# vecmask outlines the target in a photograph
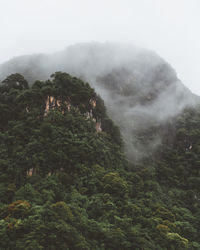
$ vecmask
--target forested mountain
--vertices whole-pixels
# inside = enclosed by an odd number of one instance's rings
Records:
[[[200,109],[198,98],[183,86],[170,66],[152,52],[137,50],[128,47],[108,45],[95,44],[76,46],[51,56],[33,56],[15,59],[1,66],[0,73],[2,80],[0,87],[0,236],[0,249],[112,249],[165,250],[200,249],[200,171],[199,166],[200,144]],[[63,70],[69,73],[58,72],[54,70]],[[72,72],[76,77],[67,74]]]
[[[172,67],[155,53],[151,51],[134,47],[130,45],[106,43],[86,43],[71,46],[64,50],[51,55],[38,55],[17,57],[5,63],[0,66],[0,79],[3,80],[9,75],[15,73],[20,73],[31,83],[37,80],[44,80],[48,79],[52,72],[60,71],[67,72],[89,83],[103,99],[109,115],[120,129],[125,143],[126,153],[130,159],[135,161],[150,155],[160,145],[161,135],[156,133],[150,136],[144,145],[137,133],[142,129],[148,131],[151,127],[168,121],[182,112],[185,107],[190,106],[194,106],[200,100],[186,88],[177,77],[175,72]]]

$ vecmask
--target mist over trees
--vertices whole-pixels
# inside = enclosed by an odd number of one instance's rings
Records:
[[[102,44],[80,44],[53,55],[28,56],[17,58],[1,66],[0,73],[2,80],[0,87],[0,225],[0,249],[101,249],[160,249],[168,250],[199,249],[200,215],[200,173],[199,169],[200,113],[199,99],[186,89],[178,79],[173,69],[162,59],[152,52],[120,45]]]
[[[138,130],[146,128],[147,132],[152,126],[161,124],[173,118],[183,111],[185,107],[195,106],[199,102],[199,98],[193,95],[181,82],[177,77],[175,72],[170,65],[152,51],[147,50],[123,44],[102,43],[86,43],[71,46],[64,50],[51,55],[42,55],[24,56],[15,58],[0,66],[0,79],[4,79],[7,75],[18,72],[25,76],[28,81],[33,83],[36,80],[46,80],[54,71],[62,71],[67,72],[89,82],[101,96],[105,102],[109,115],[120,128],[125,144],[127,154],[130,159],[139,160],[144,157],[148,156],[147,152],[151,153],[159,146],[163,136],[156,133],[155,136],[151,136],[145,144],[141,143],[138,137]]]

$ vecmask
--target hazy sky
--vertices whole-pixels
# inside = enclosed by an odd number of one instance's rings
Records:
[[[183,82],[187,86],[195,93],[200,94],[200,0],[0,0],[0,63],[17,55],[44,52],[52,52],[63,49],[69,45],[76,43],[97,41],[102,42],[124,42],[151,49],[155,51],[172,65],[175,69],[179,77]]]

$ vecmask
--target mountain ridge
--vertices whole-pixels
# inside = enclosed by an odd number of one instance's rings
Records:
[[[200,188],[199,166],[200,144],[200,107],[192,108],[186,108],[174,119],[170,119],[162,124],[153,122],[146,127],[136,130],[134,135],[141,141],[140,145],[147,144],[148,140],[155,139],[157,135],[162,135],[162,139],[156,149],[155,153],[142,158],[139,162],[134,160],[128,162],[125,157],[119,129],[107,115],[103,100],[96,94],[89,84],[66,73],[55,72],[49,80],[35,82],[31,87],[21,74],[12,74],[3,81],[0,87],[0,192],[0,249],[53,249],[86,250],[93,249],[102,250],[107,249],[122,250],[130,249],[197,250],[200,246],[199,237],[200,227]],[[96,132],[94,118],[101,118],[102,126],[102,131]],[[87,112],[92,111],[93,115],[87,118]]]
[[[154,52],[129,45],[108,43],[86,43],[71,46],[60,52],[49,55],[39,55],[20,57],[14,59],[0,66],[0,78],[9,73],[21,73],[29,82],[33,82],[37,79],[41,80],[48,79],[51,73],[57,71],[65,71],[90,83],[97,93],[101,95],[105,102],[109,115],[120,128],[125,144],[127,154],[129,158],[139,160],[143,158],[147,152],[153,151],[162,139],[159,134],[153,137],[144,145],[136,138],[138,129],[151,127],[150,126],[155,123],[161,124],[173,119],[183,111],[186,107],[195,107],[199,102],[200,98],[190,92],[177,77],[173,68]]]

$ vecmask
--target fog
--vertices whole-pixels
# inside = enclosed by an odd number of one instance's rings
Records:
[[[125,151],[130,159],[139,160],[146,156],[150,155],[160,144],[162,139],[157,132],[152,132],[151,129],[164,124],[178,115],[187,107],[195,106],[199,99],[186,88],[178,78],[174,69],[167,62],[154,52],[146,49],[142,49],[128,44],[110,43],[81,43],[69,47],[59,52],[51,54],[42,54],[17,57],[0,66],[0,81],[10,74],[18,72],[25,76],[29,83],[33,83],[36,80],[47,80],[53,72],[58,71],[67,72],[88,82],[104,100],[109,115],[119,127],[125,143]],[[146,132],[148,135],[148,139],[141,138]]]
[[[0,58],[0,81],[9,74],[17,72],[22,73],[31,82],[37,79],[48,79],[50,74],[58,70],[66,71],[89,82],[104,99],[109,114],[119,126],[126,144],[126,150],[130,156],[134,155],[137,159],[143,157],[144,152],[150,152],[160,144],[161,138],[155,133],[145,145],[140,142],[138,134],[139,129],[149,129],[157,124],[161,124],[181,113],[184,108],[194,104],[197,99],[187,88],[193,92],[200,95],[199,75],[200,55],[200,35],[198,30],[200,21],[200,0],[170,0],[166,1],[154,0],[104,0],[100,1],[94,0],[28,0],[0,0],[0,25],[1,35]]]
[[[100,1],[94,0],[28,0],[0,0],[0,27],[1,33],[0,62],[2,62],[23,54],[42,53],[56,52],[70,45],[78,43],[95,41],[100,42],[119,42],[132,44],[141,47],[147,48],[155,51],[175,68],[179,79],[196,94],[200,94],[199,75],[200,55],[200,38],[199,29],[200,17],[199,13],[200,9],[200,4],[199,0],[170,0],[166,1],[154,0],[104,0]]]

